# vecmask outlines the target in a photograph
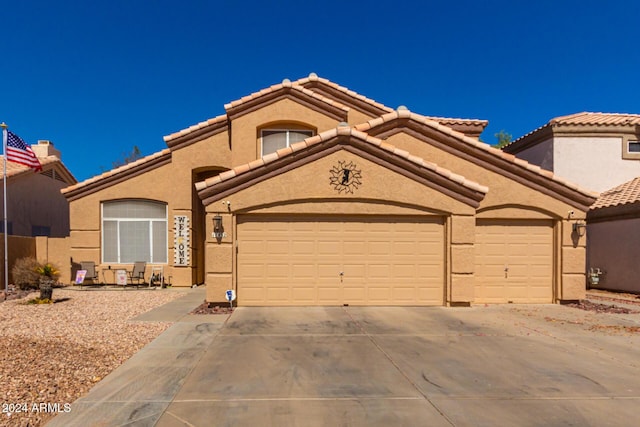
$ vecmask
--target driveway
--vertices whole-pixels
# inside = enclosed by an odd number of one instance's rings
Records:
[[[90,393],[76,408],[95,402],[90,419],[103,419],[99,412],[121,414],[112,423],[104,418],[106,425],[209,426],[533,426],[627,426],[638,422],[640,399],[640,314],[614,315],[594,313],[557,305],[505,305],[467,308],[361,308],[357,307],[303,308],[239,308],[223,323],[189,321],[176,323],[174,335],[160,337],[141,352],[151,362],[141,371],[130,364],[129,381],[146,386],[127,384],[126,376]]]

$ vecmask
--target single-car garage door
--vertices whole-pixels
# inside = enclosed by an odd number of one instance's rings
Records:
[[[553,221],[537,220],[478,220],[476,228],[475,259],[475,303],[551,303],[553,298]]]
[[[297,216],[247,216],[238,216],[237,235],[238,246],[237,271],[238,303],[242,305],[280,306],[291,305],[444,305],[444,228],[442,218],[390,217],[368,216],[346,217],[321,216],[317,217]]]

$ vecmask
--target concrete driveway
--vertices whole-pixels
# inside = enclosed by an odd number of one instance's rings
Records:
[[[88,395],[84,404],[97,403],[86,415],[105,421],[104,425],[210,426],[516,426],[625,426],[637,424],[640,419],[640,314],[620,315],[598,314],[556,305],[534,306],[498,306],[463,308],[369,308],[347,307],[315,308],[239,308],[223,323],[199,323],[194,319],[171,326],[182,328],[170,339],[162,336],[143,350],[151,361],[143,372],[130,365],[130,379],[147,386],[135,387],[123,379]],[[119,414],[112,422],[100,415],[100,407],[104,413]]]

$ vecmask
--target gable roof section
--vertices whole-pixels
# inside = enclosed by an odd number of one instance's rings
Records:
[[[370,115],[377,116],[384,114],[393,110],[393,109],[375,101],[347,88],[334,83],[327,79],[318,77],[316,73],[310,73],[308,77],[300,79],[294,82],[294,85],[299,85],[312,91],[343,103],[348,106]]]
[[[228,129],[228,119],[226,114],[203,121],[187,128],[166,136],[163,138],[168,147],[172,150],[178,149],[224,131]]]
[[[605,133],[628,132],[640,132],[640,114],[611,113],[591,112],[582,112],[558,117],[552,119],[546,124],[518,138],[503,148],[504,151],[510,153],[517,153],[546,139],[551,137],[554,132],[560,131],[570,133]]]
[[[271,177],[276,176],[339,150],[343,149],[354,153],[435,189],[473,207],[477,207],[487,192],[488,188],[410,154],[383,141],[346,126],[339,126],[265,156],[260,159],[240,166],[196,184],[196,189],[204,204],[207,205]]]
[[[611,218],[622,219],[626,217],[640,218],[640,176],[604,192],[600,196],[592,206],[588,214],[588,220],[594,220]]]
[[[345,87],[336,84],[325,78],[318,77],[315,73],[311,73],[308,77],[297,80],[293,84],[298,84],[331,98],[336,99],[350,107],[357,109],[362,112],[374,116],[380,116],[394,111],[392,108],[377,102]],[[488,124],[487,120],[438,117],[429,117],[442,124],[452,127],[463,129],[470,133],[478,136]],[[401,106],[399,109],[406,108]]]
[[[164,137],[164,140],[172,150],[188,145],[227,129],[229,121],[244,114],[254,111],[270,103],[284,98],[288,96],[293,97],[296,101],[313,109],[329,115],[339,121],[346,121],[349,109],[354,108],[372,116],[379,116],[393,111],[393,109],[319,76],[312,72],[309,76],[292,82],[285,78],[282,83],[274,85],[231,102],[225,105],[226,114],[209,119]],[[479,136],[489,122],[485,120],[438,117],[432,117],[435,121],[468,133]]]
[[[400,110],[386,114],[354,128],[380,138],[387,137],[400,132],[405,132],[419,139],[427,142],[445,151],[515,180],[529,187],[586,211],[590,205],[594,202],[597,195],[574,184],[559,178],[552,173],[528,162],[506,153],[487,144],[465,135],[426,117],[406,110]]]
[[[299,85],[294,85],[287,78],[280,84],[274,85],[270,87],[254,93],[232,102],[225,105],[225,109],[230,120],[261,108],[265,105],[286,98],[292,98],[296,101],[314,110],[322,112],[339,121],[346,121],[347,119],[349,108],[339,102],[316,93]]]
[[[127,164],[98,175],[76,184],[65,188],[61,190],[62,194],[70,201],[77,199],[146,172],[168,163],[171,161],[171,149],[165,149]]]
[[[75,184],[77,181],[70,171],[66,167],[57,156],[38,157],[43,169],[40,173],[48,176],[51,170],[55,170],[57,177],[57,179],[68,184]],[[11,178],[32,173],[34,173],[34,170],[27,166],[9,161],[7,163],[7,178]],[[4,177],[2,170],[0,168],[0,179]],[[0,163],[4,161],[4,156],[0,155]]]

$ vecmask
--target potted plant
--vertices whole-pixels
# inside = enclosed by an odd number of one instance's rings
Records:
[[[50,263],[44,263],[46,264],[41,264],[36,268],[36,272],[40,275],[39,279],[40,293],[40,300],[52,300],[53,285],[56,284],[60,273],[54,265]]]

